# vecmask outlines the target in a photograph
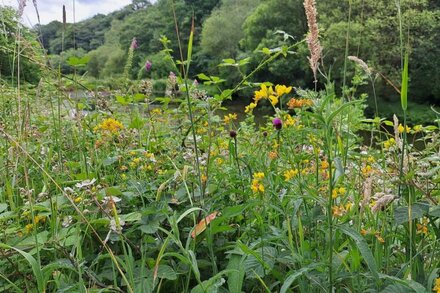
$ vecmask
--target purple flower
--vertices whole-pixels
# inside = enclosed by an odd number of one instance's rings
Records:
[[[145,64],[145,68],[146,72],[149,72],[151,70],[152,64],[148,59]]]
[[[133,49],[133,50],[138,48],[138,46],[137,39],[135,38],[133,38],[131,43],[130,48]]]
[[[282,120],[279,118],[274,118],[273,121],[273,126],[278,130],[280,130],[282,127]]]

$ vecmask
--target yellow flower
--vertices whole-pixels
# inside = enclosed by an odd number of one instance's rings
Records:
[[[201,174],[201,180],[204,185],[206,183],[208,178],[207,177],[204,173],[202,176]]]
[[[440,293],[440,278],[436,278],[433,289],[434,292],[439,293]]]
[[[34,226],[32,225],[34,224],[27,224],[25,227],[25,233],[28,234],[31,232],[32,232]]]
[[[383,237],[382,237],[378,231],[377,233],[376,231],[375,236],[379,242],[383,244],[384,242],[385,244],[385,241]]]
[[[296,121],[296,119],[292,118],[292,116],[288,114],[287,113],[284,117],[284,124],[286,127],[295,125]]]
[[[298,169],[289,169],[291,170],[286,170],[284,173],[285,181],[288,181],[294,177],[299,173]]]
[[[394,138],[392,138],[388,139],[388,140],[384,142],[384,148],[387,149],[391,148],[392,147],[396,144],[396,142]]]
[[[264,192],[265,191],[264,186],[258,179],[253,179],[252,183],[251,188],[254,193],[260,192]]]
[[[346,189],[344,187],[340,187],[338,190],[338,192],[340,195],[344,195],[346,193]]]
[[[273,95],[272,95],[268,97],[270,98],[269,99],[272,105],[273,106],[277,105],[279,101],[278,97]]]
[[[325,161],[321,161],[321,169],[324,170],[328,168],[329,166],[329,165],[328,161],[324,160]]]
[[[422,221],[422,223],[418,223],[416,224],[417,230],[417,234],[421,234],[428,235],[428,229],[427,225],[429,220],[427,219],[429,218],[424,217]]]
[[[398,128],[398,132],[401,133],[402,133],[405,131],[403,130],[406,129],[406,133],[409,133],[411,128],[409,126],[405,126],[405,127],[404,129],[404,126],[401,124],[399,124]]]
[[[292,88],[291,86],[289,87],[284,86],[286,85],[276,85],[275,88],[276,94],[279,96],[281,96],[285,94],[289,94],[291,92]]]
[[[253,103],[251,103],[247,106],[245,108],[245,113],[252,113],[253,109],[257,106],[257,104],[252,102]]]
[[[268,87],[264,84],[262,84],[260,89],[259,91],[255,91],[254,100],[256,104],[257,104],[259,100],[268,98],[269,96],[273,94],[273,90],[272,86]]]
[[[333,189],[332,192],[332,199],[336,199],[337,198],[339,194],[338,195],[338,190],[337,189]]]
[[[153,115],[158,115],[162,114],[162,110],[160,108],[156,108],[152,110],[151,113]]]
[[[109,118],[105,120],[100,124],[98,125],[93,129],[96,131],[100,130],[101,131],[104,133],[116,134],[117,133],[124,128],[124,127],[121,122],[112,118]]]
[[[82,197],[79,196],[75,198],[74,201],[76,203],[80,203],[82,201]]]
[[[259,179],[260,180],[264,178],[265,176],[266,175],[262,172],[257,172],[253,174],[253,176],[255,179]]]
[[[227,124],[233,121],[233,120],[237,120],[237,114],[235,113],[231,113],[227,115],[224,115],[224,119],[223,119],[225,124]]]
[[[224,160],[223,159],[219,157],[220,158],[216,158],[215,161],[215,163],[219,166],[223,164]]]
[[[345,213],[346,211],[343,205],[339,205],[341,206],[333,206],[332,209],[332,213],[334,217],[342,217]]]
[[[372,167],[369,165],[364,166],[361,170],[361,171],[364,176],[368,176],[371,172],[372,174]]]
[[[38,215],[37,214],[34,218],[35,225],[36,224],[38,224],[40,222],[45,222],[46,218],[46,216]]]

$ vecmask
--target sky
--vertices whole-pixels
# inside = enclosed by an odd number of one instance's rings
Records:
[[[123,7],[131,3],[131,0],[36,0],[41,23],[42,24],[46,24],[54,20],[62,21],[62,6],[66,5],[66,12],[67,22],[74,22],[74,15],[73,11],[75,11],[75,21],[77,22],[91,17],[99,13],[103,14],[107,14]],[[22,19],[23,23],[27,26],[31,27],[38,23],[37,17],[33,3],[33,0],[27,0]],[[9,6],[18,7],[18,0],[0,0],[0,4]]]

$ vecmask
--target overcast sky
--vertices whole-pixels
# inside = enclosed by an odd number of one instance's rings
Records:
[[[41,22],[41,24],[46,24],[54,20],[62,21],[62,6],[66,5],[67,22],[73,22],[74,18],[73,11],[75,10],[75,18],[76,22],[93,16],[99,13],[107,14],[123,7],[131,3],[131,0],[36,0]],[[27,0],[26,5],[22,19],[24,24],[28,26],[32,26],[38,23],[34,6],[32,0]],[[18,7],[18,0],[0,0],[0,4]],[[74,4],[76,9],[73,9]]]

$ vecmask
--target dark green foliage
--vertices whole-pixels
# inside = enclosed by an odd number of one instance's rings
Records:
[[[40,66],[42,57],[35,35],[28,29],[20,25],[15,11],[9,7],[0,7],[0,78],[15,80],[17,79],[17,70],[19,70],[21,80],[34,83],[38,82],[40,75]],[[18,50],[21,53],[18,55]],[[17,65],[19,61],[20,66]]]

